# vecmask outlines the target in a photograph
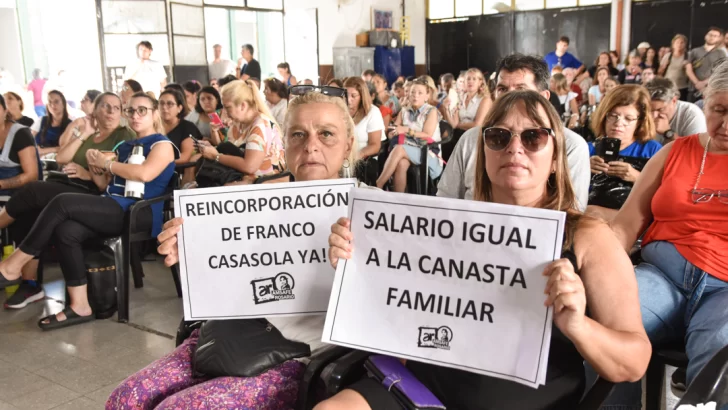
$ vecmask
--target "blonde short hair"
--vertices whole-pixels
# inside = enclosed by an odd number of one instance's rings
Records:
[[[340,111],[341,117],[346,126],[346,131],[351,147],[348,157],[349,168],[353,177],[358,159],[358,149],[355,133],[355,124],[349,113],[348,107],[343,98],[339,97],[328,96],[318,92],[310,92],[291,100],[288,105],[288,110],[285,118],[284,145],[287,145],[288,131],[290,127],[290,120],[294,112],[301,107],[308,104],[321,103],[331,104],[337,107]]]

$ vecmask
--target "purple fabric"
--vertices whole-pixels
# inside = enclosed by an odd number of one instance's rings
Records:
[[[219,377],[187,389],[167,398],[155,410],[177,410],[194,409],[217,410],[229,409],[244,410],[293,410],[296,403],[299,387],[303,378],[305,367],[302,363],[290,360],[256,377]]]
[[[382,375],[382,380],[379,381],[389,390],[397,389],[413,403],[417,408],[440,409],[445,409],[445,407],[435,395],[431,392],[395,357],[379,355],[371,355],[368,360]]]
[[[190,337],[171,353],[156,361],[125,380],[113,391],[106,403],[106,410],[201,409],[210,410],[233,409],[293,409],[305,368],[304,364],[294,361],[289,361],[256,377],[251,378],[223,377],[210,380],[206,378],[193,378],[191,365],[193,354],[198,342],[199,330],[194,330]]]
[[[208,378],[193,378],[191,365],[194,349],[196,348],[200,330],[195,330],[185,341],[172,352],[127,378],[113,391],[106,403],[106,410],[152,410],[168,396],[203,382]]]

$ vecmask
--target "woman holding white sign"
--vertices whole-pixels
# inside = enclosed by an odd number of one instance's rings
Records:
[[[450,409],[575,409],[585,389],[583,360],[594,366],[601,377],[614,382],[639,380],[645,372],[650,356],[651,348],[640,319],[638,292],[630,261],[607,225],[595,219],[583,216],[577,210],[577,201],[570,182],[561,123],[557,113],[546,99],[532,91],[514,91],[500,97],[487,117],[482,136],[478,143],[475,200],[564,211],[567,215],[562,259],[552,262],[542,274],[549,277],[544,293],[546,306],[553,306],[553,331],[545,386],[535,389],[513,382],[454,369],[409,361],[407,365],[411,372]],[[399,405],[387,388],[371,379],[364,379],[318,406],[318,410],[345,409],[399,409]],[[354,248],[349,219],[343,218],[332,227],[329,256],[334,267],[341,258],[350,259]],[[586,310],[587,299],[589,303],[588,316]]]
[[[193,377],[191,362],[199,340],[199,330],[195,332],[173,352],[143,369],[120,384],[107,401],[106,408],[110,410],[137,409],[173,409],[198,407],[211,408],[218,403],[236,403],[237,408],[276,409],[293,408],[305,367],[300,361],[288,360],[254,377],[221,377],[210,380]],[[354,168],[357,154],[354,126],[346,105],[346,90],[332,87],[326,90],[332,96],[311,92],[291,100],[287,116],[285,139],[286,144],[285,157],[291,173],[296,181],[332,180]],[[307,343],[312,351],[321,346],[321,336],[324,324],[324,316],[270,317],[269,322],[279,330],[287,340]],[[160,243],[159,252],[165,256],[165,264],[170,267],[179,261],[177,236],[183,222],[180,217],[167,222],[158,239]]]

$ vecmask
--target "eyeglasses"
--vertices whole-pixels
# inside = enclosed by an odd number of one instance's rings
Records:
[[[522,144],[525,149],[530,152],[538,152],[547,146],[549,137],[555,137],[554,131],[549,128],[541,128],[527,129],[518,134],[513,133],[508,129],[493,127],[483,129],[483,137],[485,145],[490,149],[494,151],[503,151],[509,144],[514,136],[519,136]]]
[[[121,107],[119,106],[112,105],[108,103],[103,103],[99,105],[99,108],[105,111],[109,112],[116,113],[121,111]]]
[[[619,114],[614,113],[610,113],[606,115],[609,122],[616,123],[622,120],[628,125],[632,124],[640,119],[640,117],[623,116]]]
[[[139,113],[139,117],[144,117],[151,108],[143,106],[141,106],[135,109],[130,107],[123,110],[124,114],[129,118],[132,118],[135,113]]]
[[[159,105],[161,106],[168,107],[172,107],[177,106],[177,103],[172,101],[159,101]]]
[[[724,204],[728,204],[728,190],[697,189],[693,189],[691,192],[692,196],[692,200],[695,204],[702,203],[706,203],[710,201],[714,198],[717,198],[720,202]]]
[[[288,99],[290,102],[291,96],[302,96],[307,94],[311,92],[317,92],[328,96],[339,97],[343,98],[346,101],[348,101],[348,94],[346,89],[342,88],[327,86],[301,85],[297,85],[289,88],[289,94]]]

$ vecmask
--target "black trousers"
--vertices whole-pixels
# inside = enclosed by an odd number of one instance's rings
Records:
[[[15,221],[10,227],[11,238],[16,244],[20,244],[24,240],[45,207],[57,196],[64,193],[91,194],[97,195],[97,192],[91,192],[80,187],[54,182],[35,181],[25,185],[12,195],[10,199],[5,206],[6,211]]]
[[[124,224],[125,213],[121,206],[114,200],[108,197],[69,193],[65,193],[54,197],[41,213],[25,239],[18,248],[22,251],[37,257],[49,244],[53,240],[58,250],[59,261],[67,286],[72,287],[85,285],[87,281],[84,260],[83,243],[91,239],[117,236],[121,234]]]

